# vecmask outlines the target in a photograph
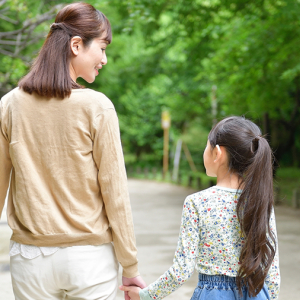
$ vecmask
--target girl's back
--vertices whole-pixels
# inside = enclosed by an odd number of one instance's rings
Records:
[[[123,291],[128,291],[132,300],[141,300],[162,299],[177,288],[189,278],[193,272],[194,268],[199,272],[199,282],[191,300],[215,300],[219,299],[234,300],[254,300],[278,299],[280,280],[279,270],[277,237],[273,205],[273,161],[272,152],[267,141],[262,135],[258,126],[246,118],[233,116],[220,121],[209,133],[207,145],[203,155],[206,174],[211,177],[217,177],[217,185],[187,197],[184,204],[179,238],[173,266],[156,281],[143,290],[135,287],[122,287]]]
[[[182,284],[187,281],[193,273],[195,268],[199,274],[212,275],[225,275],[234,278],[237,276],[240,265],[239,258],[245,241],[241,234],[240,225],[237,216],[236,208],[241,191],[239,190],[216,186],[207,189],[188,196],[185,200],[183,208],[182,219],[178,243],[173,262],[173,266],[156,281],[148,286],[148,292],[152,299],[162,299],[178,288]],[[279,291],[280,278],[279,277],[279,263],[277,254],[271,267],[268,276],[266,280],[266,284],[273,300],[277,298]],[[275,218],[273,212],[270,224],[274,233],[276,234]],[[149,299],[145,297],[140,299]]]
[[[196,270],[200,273],[211,275],[219,274],[236,277],[240,266],[239,260],[242,248],[245,243],[245,238],[242,236],[236,208],[239,197],[242,191],[218,186],[215,186],[189,196],[189,209],[193,215],[198,215],[199,221],[199,229],[193,233],[196,235],[200,232],[199,238],[198,255],[196,265]],[[277,253],[266,280],[267,285],[272,294],[277,295],[279,291],[279,268],[278,251]],[[274,211],[272,211],[270,222],[271,229],[276,235],[276,227]]]

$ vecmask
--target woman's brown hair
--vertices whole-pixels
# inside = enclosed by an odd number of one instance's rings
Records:
[[[245,243],[243,247],[239,258],[240,262],[240,266],[237,276],[237,286],[242,293],[242,287],[247,286],[250,297],[256,296],[263,287],[264,282],[275,255],[276,241],[269,224],[271,214],[273,207],[273,155],[270,147],[266,139],[261,136],[261,132],[258,126],[249,120],[242,117],[228,117],[218,123],[211,131],[208,137],[209,141],[213,149],[217,145],[225,147],[228,155],[228,163],[229,171],[238,175],[242,191],[236,207],[242,234],[245,239]]]
[[[92,5],[85,3],[74,3],[66,6],[58,12],[54,22],[51,26],[47,37],[41,49],[28,74],[19,81],[19,87],[29,94],[35,93],[43,97],[50,98],[54,97],[62,99],[71,95],[71,89],[83,88],[71,79],[69,68],[70,59],[72,54],[70,46],[71,37],[80,36],[85,47],[89,46],[93,39],[104,35],[103,39],[110,43],[112,38],[111,27],[109,21],[103,13],[95,9]]]

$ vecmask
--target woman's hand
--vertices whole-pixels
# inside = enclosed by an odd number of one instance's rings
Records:
[[[129,296],[131,300],[140,300],[139,292],[141,289],[141,288],[134,286],[120,286],[119,289],[125,292],[128,292],[128,296]]]
[[[140,275],[137,276],[132,278],[128,278],[123,276],[122,279],[122,285],[125,286],[133,286],[140,287],[142,289],[148,286],[146,284]],[[124,294],[125,300],[130,300],[130,298],[128,294],[128,291],[125,291]]]

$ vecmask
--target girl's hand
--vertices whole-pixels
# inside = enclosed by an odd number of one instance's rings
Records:
[[[120,286],[119,289],[125,292],[128,292],[128,294],[131,300],[140,300],[139,292],[141,289],[141,288],[134,286]]]

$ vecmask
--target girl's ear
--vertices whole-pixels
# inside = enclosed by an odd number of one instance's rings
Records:
[[[216,151],[214,157],[215,157],[214,162],[216,162],[220,160],[222,156],[222,154],[223,154],[221,149],[219,145],[216,145],[215,150]]]
[[[76,36],[72,37],[72,38],[70,42],[70,45],[72,53],[76,56],[79,54],[79,50],[81,46],[82,48],[82,40],[80,36]]]

